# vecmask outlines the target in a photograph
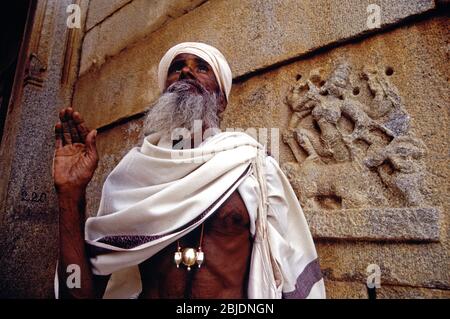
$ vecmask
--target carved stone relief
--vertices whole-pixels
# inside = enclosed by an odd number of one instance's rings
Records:
[[[32,31],[30,35],[27,53],[27,60],[24,79],[24,86],[31,85],[38,88],[41,88],[48,75],[48,64],[54,42],[53,34],[55,29],[55,18],[61,1],[49,0],[40,0],[36,2],[36,6],[33,17],[30,21],[31,25],[29,27]]]
[[[425,166],[423,161],[426,154],[426,145],[410,132],[410,117],[396,88],[390,82],[387,76],[391,70],[381,72],[374,68],[367,68],[358,73],[354,72],[348,63],[339,63],[326,79],[321,68],[312,70],[308,79],[298,81],[291,89],[286,98],[286,102],[293,112],[288,128],[283,132],[283,140],[291,149],[297,162],[284,163],[283,168],[290,180],[304,209],[310,211],[346,210],[350,211],[367,209],[428,207],[423,194],[423,184],[425,176]],[[365,98],[360,97],[365,90]]]

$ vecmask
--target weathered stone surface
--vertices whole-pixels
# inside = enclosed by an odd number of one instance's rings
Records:
[[[382,285],[380,289],[377,289],[377,298],[382,299],[431,299],[429,298],[438,299],[450,299],[450,290],[429,289],[409,287],[405,286],[392,286]]]
[[[381,282],[381,287],[376,290],[376,299],[412,299],[435,298],[443,298],[448,299],[450,296],[450,290],[429,289],[404,286],[399,286],[385,285]],[[327,296],[328,299],[369,299],[367,288],[365,282],[358,282],[338,281],[326,280],[325,284]]]
[[[82,49],[82,54],[80,70],[81,75],[87,71],[90,67],[98,67],[104,63],[107,58],[115,55],[128,46],[159,28],[170,20],[174,19],[191,10],[206,0],[172,0],[161,1],[133,0],[132,2],[123,7],[98,25],[87,32]],[[107,6],[114,9],[114,6]],[[118,1],[119,4],[124,1]]]
[[[306,210],[305,215],[314,238],[353,240],[384,241],[439,241],[439,211],[434,208],[367,208],[365,209],[334,210],[310,211]]]
[[[86,24],[86,30],[89,30],[97,24],[99,23],[119,9],[134,0],[91,0],[89,5],[89,9]]]
[[[81,29],[70,29],[67,35],[66,44],[66,50],[62,67],[61,82],[61,92],[60,94],[62,101],[60,108],[71,105],[72,104],[73,92],[75,84],[78,79],[79,64],[81,57],[81,51],[80,49],[82,45],[85,33],[85,27],[88,9],[89,7],[89,0],[81,0],[79,2],[81,10]]]
[[[368,299],[367,287],[364,283],[352,282],[325,280],[326,295],[327,299]]]
[[[429,0],[375,1],[328,1],[324,0],[311,2],[285,1],[267,1],[255,0],[242,2],[238,0],[225,1],[220,0],[209,2],[164,26],[133,47],[122,51],[99,69],[85,74],[79,81],[73,103],[86,115],[87,122],[92,126],[99,127],[141,111],[159,95],[156,78],[157,66],[162,55],[171,46],[182,41],[203,41],[218,47],[229,60],[234,76],[238,77],[289,59],[301,56],[318,48],[377,30],[369,30],[367,26],[367,5],[373,3],[378,3],[383,8],[381,27],[395,23],[406,17],[425,12],[434,8],[434,1]],[[88,38],[84,47],[90,46]]]
[[[321,267],[326,279],[330,280],[345,281],[366,282],[368,274],[366,270],[369,265],[376,264],[381,268],[381,284],[412,286],[450,290],[450,281],[448,261],[448,243],[440,244],[422,244],[418,243],[412,244],[397,244],[385,242],[375,243],[362,242],[356,241],[352,243],[347,242],[343,243],[334,241],[316,241],[316,247],[319,255]]]
[[[9,109],[8,118],[0,153],[2,176],[0,183],[1,202],[0,219],[0,298],[54,298],[53,282],[58,252],[58,208],[52,180],[52,159],[54,151],[54,137],[53,126],[57,119],[59,109],[72,93],[61,87],[62,62],[64,58],[65,40],[68,30],[65,23],[66,15],[65,8],[73,1],[67,0],[52,0],[47,3],[46,19],[55,19],[44,21],[41,37],[45,37],[44,42],[48,51],[44,52],[49,57],[47,73],[42,88],[29,84],[24,87],[22,100]],[[82,0],[81,4],[84,13],[86,3]],[[54,42],[54,38],[63,40]]]

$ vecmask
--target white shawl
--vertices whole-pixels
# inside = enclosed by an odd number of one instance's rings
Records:
[[[137,297],[141,289],[137,265],[200,225],[223,203],[234,190],[238,189],[249,213],[251,224],[250,230],[254,238],[247,294],[249,298],[325,298],[324,285],[313,241],[300,205],[287,179],[274,159],[266,155],[263,147],[247,134],[236,132],[223,132],[209,138],[198,147],[190,150],[175,150],[158,146],[159,135],[145,137],[142,147],[135,147],[125,156],[105,181],[97,217],[89,218],[86,223],[85,239],[91,248],[91,261],[93,273],[99,275],[112,275],[104,297],[121,298]]]

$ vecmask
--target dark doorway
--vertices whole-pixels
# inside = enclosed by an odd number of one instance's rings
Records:
[[[16,0],[12,1],[1,1],[0,4],[0,143],[2,141],[8,108],[9,103],[14,84],[14,80],[19,59],[19,55],[24,38],[25,28],[28,16],[31,11],[32,0]]]

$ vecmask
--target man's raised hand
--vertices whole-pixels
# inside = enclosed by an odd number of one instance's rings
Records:
[[[90,131],[85,125],[80,113],[74,111],[69,107],[60,111],[59,115],[60,121],[55,126],[55,150],[53,164],[53,173],[55,186],[58,193],[78,193],[85,190],[94,173],[98,163],[98,155],[95,142],[97,131],[95,130]]]

